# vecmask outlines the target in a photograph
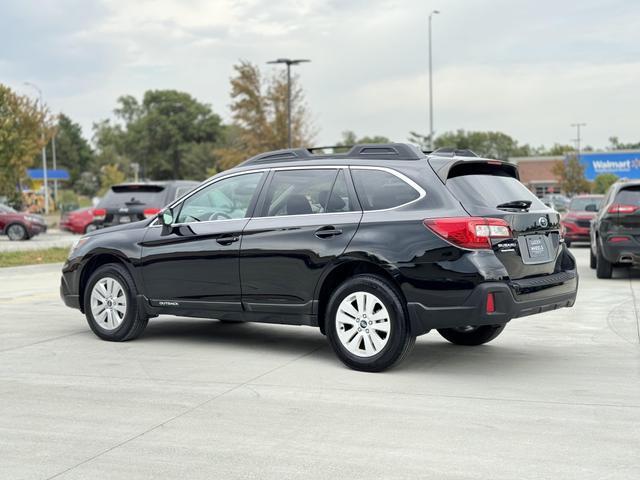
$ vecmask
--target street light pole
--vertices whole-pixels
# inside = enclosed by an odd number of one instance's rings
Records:
[[[433,93],[432,70],[432,16],[441,13],[437,10],[433,10],[428,17],[428,44],[429,66],[429,135],[429,142],[430,150],[433,150],[434,142],[433,111]]]
[[[292,114],[291,95],[292,97],[291,84],[291,66],[309,62],[311,61],[307,59],[296,59],[294,60],[286,58],[281,58],[276,60],[267,62],[269,64],[286,64],[287,70],[287,140],[288,148],[292,148],[292,120],[291,118]]]
[[[53,165],[54,175],[57,175],[57,172],[55,172],[57,169],[56,145],[56,134],[54,133],[52,140],[52,159]],[[58,180],[54,177],[54,201],[57,208],[58,202]]]
[[[24,84],[33,88],[38,92],[41,112],[43,116],[42,121],[42,128],[41,137],[43,145],[42,150],[43,177],[44,185],[45,207],[45,214],[49,215],[49,203],[48,180],[45,137],[44,112],[45,112],[44,107],[43,95],[41,90],[38,86],[34,84],[29,82],[25,82]]]
[[[577,136],[575,140],[576,142],[576,146],[577,156],[578,160],[580,160],[581,150],[581,127],[588,125],[585,123],[574,123],[570,125],[576,128],[577,132]]]

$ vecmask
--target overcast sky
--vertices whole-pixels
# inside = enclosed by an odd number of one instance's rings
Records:
[[[442,12],[433,19],[435,133],[461,128],[475,130],[501,130],[530,145],[568,143],[576,136],[569,124],[585,121],[583,143],[599,147],[607,146],[609,136],[616,135],[623,141],[640,141],[640,1],[452,0],[56,0],[3,0],[0,7],[0,81],[23,93],[32,93],[22,82],[35,82],[44,90],[46,101],[53,110],[64,112],[81,124],[89,137],[93,122],[111,116],[117,97],[124,94],[140,95],[147,89],[179,89],[190,93],[228,120],[229,84],[233,64],[242,58],[259,64],[283,56],[313,59],[298,68],[318,132],[317,144],[333,144],[347,128],[361,135],[384,135],[398,141],[406,141],[409,130],[428,131],[428,98],[427,15],[433,8]]]

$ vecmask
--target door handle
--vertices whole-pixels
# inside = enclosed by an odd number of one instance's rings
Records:
[[[229,245],[240,240],[238,236],[229,235],[227,236],[223,236],[216,239],[217,243],[224,246]]]
[[[341,229],[337,229],[333,226],[325,226],[320,228],[315,231],[315,236],[322,239],[329,238],[339,235],[343,233]]]

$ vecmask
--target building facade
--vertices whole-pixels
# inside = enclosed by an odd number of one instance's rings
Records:
[[[565,161],[565,156],[533,156],[531,157],[515,157],[508,159],[512,162],[518,165],[521,182],[525,184],[531,191],[539,197],[549,194],[560,193],[560,183],[553,171],[554,164]]]

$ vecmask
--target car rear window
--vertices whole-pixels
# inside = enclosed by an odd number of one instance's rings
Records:
[[[569,210],[576,211],[586,211],[588,206],[593,205],[597,211],[598,210],[603,199],[600,197],[582,197],[578,198],[573,198],[570,203]]]
[[[160,208],[164,206],[165,200],[165,187],[161,185],[118,185],[112,187],[105,196],[98,204],[98,208],[113,208],[126,206],[155,207]]]
[[[447,179],[446,185],[449,189],[465,208],[482,207],[495,210],[498,205],[520,200],[531,201],[530,210],[546,209],[545,205],[517,179],[510,176],[478,174],[469,174]]]
[[[640,206],[640,186],[630,186],[622,189],[617,193],[615,199],[615,203]]]

